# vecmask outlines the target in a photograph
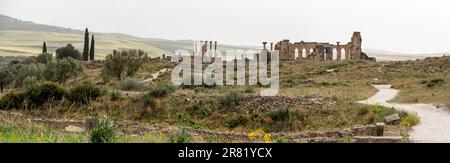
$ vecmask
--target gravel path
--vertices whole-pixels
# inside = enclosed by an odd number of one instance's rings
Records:
[[[428,104],[405,104],[387,103],[397,95],[398,90],[392,89],[390,85],[375,85],[373,86],[379,90],[377,94],[366,100],[358,102],[363,104],[376,105],[376,104],[381,105],[387,107],[392,107],[396,109],[412,113],[416,113],[420,118],[420,124],[414,126],[410,132],[410,137],[413,142],[418,143],[450,143],[450,115],[447,111],[441,110],[432,105]]]

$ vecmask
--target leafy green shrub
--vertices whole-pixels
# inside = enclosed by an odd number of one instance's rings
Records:
[[[161,86],[157,86],[153,88],[149,91],[147,95],[155,98],[159,98],[168,96],[170,94],[175,91],[175,88],[171,86],[167,85],[159,85]]]
[[[182,130],[176,133],[170,135],[168,141],[168,143],[190,143],[192,142],[192,138],[190,134],[185,130],[187,129],[182,129]]]
[[[23,86],[27,87],[32,85],[38,82],[37,78],[33,76],[29,77],[26,77],[23,81]]]
[[[110,94],[110,100],[113,101],[117,101],[122,99],[123,98],[120,92],[116,91],[112,91]]]
[[[74,103],[85,104],[87,104],[91,102],[89,101],[95,100],[101,95],[101,91],[98,87],[92,86],[94,85],[87,83],[89,84],[84,84],[71,89],[69,94],[68,95],[68,100]]]
[[[420,123],[420,118],[415,114],[408,114],[403,120],[400,124],[409,124],[407,125],[402,125],[404,126],[411,127],[409,126],[414,126]]]
[[[248,119],[248,118],[242,115],[240,115],[234,118],[229,118],[226,122],[227,127],[230,128],[234,128],[240,125],[243,125],[247,123]]]
[[[286,139],[279,137],[281,138],[278,138],[274,141],[277,143],[285,143],[288,141]]]
[[[369,111],[368,107],[366,106],[361,106],[363,107],[359,107],[357,111],[357,114],[360,116],[366,115]]]
[[[220,97],[219,99],[219,103],[222,107],[227,109],[231,109],[235,107],[240,104],[240,100],[241,101],[243,97],[239,94],[235,92],[231,92],[225,95]]]
[[[112,124],[106,117],[104,118],[99,118],[98,121],[93,127],[90,132],[90,139],[91,143],[109,143],[114,141],[115,137],[115,132],[116,128],[114,124]]]
[[[146,108],[150,107],[154,107],[156,103],[156,101],[154,97],[149,94],[143,96],[144,107]]]
[[[247,93],[253,93],[254,91],[253,87],[249,86],[246,87],[244,92]]]
[[[5,109],[20,108],[24,102],[25,98],[26,98],[26,94],[23,92],[12,92],[5,95],[5,96],[0,99],[0,107],[1,109]]]
[[[432,79],[434,80],[430,80],[427,84],[427,87],[431,88],[434,87],[443,85],[444,81],[443,79]]]
[[[209,106],[208,106],[206,101],[202,100],[199,100],[201,101],[195,103],[191,106],[187,107],[187,109],[186,109],[191,115],[195,115],[201,117],[206,117],[210,115],[211,115],[212,111]]]
[[[283,107],[279,109],[271,112],[270,115],[271,119],[275,121],[279,121],[280,120],[284,121],[285,119],[289,117],[289,111],[288,107]]]
[[[125,91],[136,91],[143,90],[141,89],[145,86],[143,84],[136,80],[131,78],[128,78],[124,80],[119,82],[118,85],[119,89]]]
[[[61,100],[66,93],[66,91],[61,87],[57,84],[50,82],[42,82],[44,83],[39,83],[31,86],[26,89],[25,93],[28,104],[33,107],[39,107],[46,102],[50,100],[58,101]]]

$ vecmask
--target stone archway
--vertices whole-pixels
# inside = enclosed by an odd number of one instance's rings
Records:
[[[335,48],[333,48],[332,53],[332,60],[338,60],[338,56],[337,49]]]
[[[342,47],[341,52],[341,60],[349,59],[347,58],[347,54],[345,53],[347,53],[344,47],[343,49]]]

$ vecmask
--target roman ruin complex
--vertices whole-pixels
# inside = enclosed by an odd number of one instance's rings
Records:
[[[325,43],[311,42],[303,42],[305,41],[291,43],[289,40],[285,40],[278,42],[274,47],[272,42],[270,45],[270,51],[275,50],[279,51],[280,60],[296,60],[300,61],[308,59],[309,60],[325,61],[338,60],[374,60],[374,58],[369,58],[366,54],[362,52],[361,46],[362,40],[360,32],[354,32],[350,42],[346,44],[340,44],[340,42],[336,42],[336,44]],[[267,42],[263,42],[263,49],[267,50],[266,48]]]

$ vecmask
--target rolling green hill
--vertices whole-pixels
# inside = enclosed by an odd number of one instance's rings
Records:
[[[48,51],[54,54],[56,49],[64,46],[70,43],[76,47],[79,51],[83,50],[84,31],[46,25],[38,24],[31,22],[23,21],[3,15],[0,15],[0,56],[31,56],[39,54],[42,50],[42,42],[47,42]],[[121,50],[126,49],[141,49],[149,53],[149,56],[154,57],[164,54],[170,55],[174,50],[182,49],[192,51],[193,47],[193,40],[179,40],[179,41],[151,38],[142,38],[124,34],[110,33],[99,33],[93,32],[96,40],[96,54],[98,59],[104,58],[108,54],[117,49]],[[225,48],[246,49],[241,47],[224,45],[220,45],[220,48]]]

